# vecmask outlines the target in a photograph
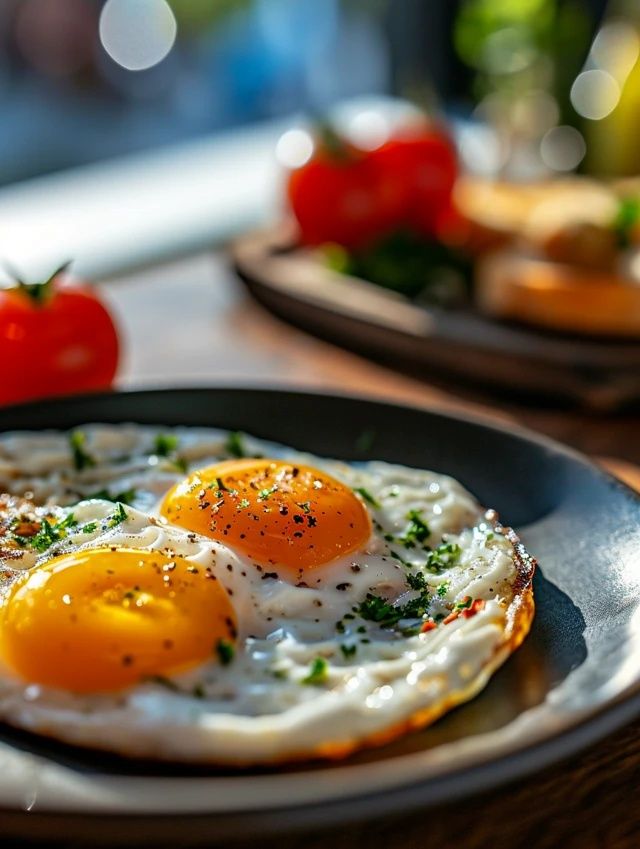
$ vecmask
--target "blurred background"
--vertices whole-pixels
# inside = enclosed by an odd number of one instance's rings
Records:
[[[578,167],[594,173],[624,173],[637,169],[638,145],[623,131],[633,124],[640,99],[640,70],[637,66],[640,8],[634,0],[385,0],[85,0],[2,0],[0,7],[0,99],[4,128],[0,140],[0,185],[137,151],[147,150],[302,111],[322,112],[335,103],[356,95],[391,94],[443,105],[451,115],[487,119],[520,148],[510,151],[511,160],[536,152],[547,166],[569,171]]]
[[[122,169],[86,172],[86,179],[29,184],[16,192],[0,192],[0,249],[40,274],[42,266],[73,254],[87,274],[106,274],[134,263],[205,243],[205,230],[196,223],[209,217],[208,237],[226,237],[270,216],[277,205],[271,156],[280,132],[303,113],[317,115],[355,98],[373,98],[403,97],[455,120],[464,165],[482,173],[526,179],[550,172],[615,176],[638,173],[640,151],[635,132],[640,108],[640,6],[631,0],[340,0],[0,0],[0,105],[4,122],[0,142],[0,188],[98,163],[122,162]],[[132,221],[113,222],[125,186],[139,211],[135,249],[126,235]],[[230,196],[223,183],[230,173],[244,175],[247,179]],[[102,232],[105,257],[99,253],[89,220]],[[184,173],[181,192],[169,180],[178,169]],[[181,205],[181,213],[158,209],[167,202]],[[69,191],[80,219],[69,218]],[[200,173],[200,197],[188,190]]]

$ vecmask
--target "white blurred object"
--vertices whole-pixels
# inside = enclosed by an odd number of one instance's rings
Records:
[[[619,102],[621,91],[619,86],[613,76],[606,71],[598,69],[582,71],[573,83],[570,93],[571,103],[578,114],[585,118],[592,120],[601,120],[611,113]]]
[[[144,70],[155,66],[167,56],[174,45],[177,33],[177,23],[171,8],[165,0],[108,0],[102,10],[99,23],[100,41],[107,54],[117,63],[126,69],[132,71]]]
[[[0,260],[7,260],[27,278],[43,279],[62,261],[73,259],[72,272],[96,278],[207,246],[268,219],[275,209],[278,192],[278,177],[273,150],[284,127],[280,122],[222,134],[213,139],[178,146],[159,152],[145,153],[24,182],[0,190]]]
[[[7,260],[27,278],[41,279],[66,260],[73,259],[72,272],[92,278],[107,277],[129,268],[162,261],[173,256],[198,251],[274,219],[282,210],[282,166],[276,159],[276,145],[293,128],[302,126],[299,115],[280,121],[274,121],[153,152],[147,152],[39,178],[0,189],[0,260]],[[405,102],[385,97],[353,99],[338,106],[329,116],[341,127],[348,127],[358,113],[376,111],[394,127],[416,111]]]
[[[568,172],[573,170],[580,164],[586,153],[586,143],[581,133],[573,127],[566,125],[562,125],[550,128],[541,140],[540,153],[543,161],[551,170]]]

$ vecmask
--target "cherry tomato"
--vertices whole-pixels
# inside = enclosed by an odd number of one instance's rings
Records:
[[[287,193],[291,208],[298,222],[302,243],[310,245],[334,242],[348,248],[361,248],[399,226],[404,217],[407,202],[405,185],[397,180],[396,175],[383,167],[368,153],[356,149],[343,142],[329,146],[320,141],[311,160],[289,174]]]
[[[371,157],[386,174],[388,178],[404,185],[408,196],[406,215],[406,225],[424,235],[437,237],[438,221],[451,204],[451,197],[458,170],[456,153],[453,143],[443,131],[429,124],[422,124],[416,127],[408,128],[371,153]]]
[[[2,366],[2,378],[0,382],[0,403],[9,403],[35,398],[109,388],[115,375],[118,359],[118,338],[112,318],[93,290],[64,276],[62,268],[44,283],[28,284],[18,281],[12,288],[0,289],[0,362]]]

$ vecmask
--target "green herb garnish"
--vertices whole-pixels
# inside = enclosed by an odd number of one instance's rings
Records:
[[[178,449],[179,440],[177,436],[170,434],[164,434],[160,433],[155,436],[153,450],[153,454],[163,457],[169,457]]]
[[[340,649],[345,659],[349,659],[354,657],[356,653],[357,649],[357,645],[354,644],[350,645],[344,644],[340,644]]]
[[[427,587],[426,581],[424,575],[420,572],[413,574],[407,574],[406,578],[407,582],[411,589],[418,591],[424,591]]]
[[[406,576],[410,588],[420,593],[417,597],[408,601],[402,605],[393,605],[382,598],[369,592],[356,610],[363,619],[375,622],[385,628],[395,627],[399,621],[406,619],[418,619],[424,617],[427,612],[431,598],[429,588],[422,574],[418,573]]]
[[[427,560],[426,567],[431,573],[438,574],[444,570],[453,566],[458,560],[462,551],[461,547],[457,543],[449,542],[442,542],[439,546],[429,553]]]
[[[125,521],[129,517],[122,503],[117,503],[116,508],[113,515],[112,515],[107,523],[107,528],[113,528],[119,525]]]
[[[287,669],[283,668],[272,668],[270,671],[271,674],[275,679],[284,680],[288,678],[288,673]]]
[[[363,487],[357,487],[353,490],[360,495],[366,503],[375,508],[379,508],[381,506],[379,502]]]
[[[265,488],[260,491],[258,495],[258,501],[263,501],[267,500],[270,496],[278,490],[277,485],[274,485],[269,488]]]
[[[404,536],[398,539],[405,547],[410,548],[415,547],[417,543],[423,543],[430,535],[430,529],[422,517],[422,512],[415,510],[410,510],[406,517],[410,522],[409,526]]]
[[[311,662],[309,674],[302,679],[301,683],[308,685],[321,685],[327,680],[328,674],[328,663],[323,657],[317,657]]]
[[[69,443],[72,455],[73,462],[76,470],[80,471],[86,468],[94,467],[96,464],[96,459],[85,450],[86,436],[83,431],[75,430],[70,433],[69,438]]]
[[[225,639],[219,639],[216,644],[215,650],[222,665],[227,666],[232,662],[235,654],[235,649],[233,643]]]
[[[236,458],[242,458],[246,456],[241,434],[235,430],[234,432],[230,432],[224,446],[227,453]]]
[[[69,529],[75,528],[78,524],[71,512],[65,518],[58,522],[51,523],[47,519],[43,519],[37,533],[31,536],[14,535],[15,541],[22,547],[31,548],[41,553],[50,548],[54,543],[58,542],[67,537]]]
[[[188,465],[186,459],[177,454],[179,443],[178,437],[172,434],[161,434],[155,436],[152,453],[159,457],[164,457],[173,465],[176,470],[185,473],[188,471]]]

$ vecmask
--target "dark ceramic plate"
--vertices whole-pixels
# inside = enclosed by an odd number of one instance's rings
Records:
[[[208,425],[244,430],[312,452],[347,459],[378,458],[453,474],[518,530],[528,548],[541,561],[535,584],[537,612],[532,631],[522,648],[498,672],[481,695],[429,728],[380,749],[366,752],[334,765],[299,765],[288,769],[233,772],[165,766],[101,756],[0,727],[0,833],[45,839],[61,838],[125,844],[210,841],[235,836],[265,835],[279,830],[379,816],[452,799],[500,784],[556,761],[603,736],[640,712],[640,499],[626,487],[567,448],[537,436],[438,413],[342,397],[251,389],[199,389],[122,393],[37,404],[0,411],[0,430],[75,426],[89,421]]]
[[[235,269],[254,297],[276,315],[300,327],[337,344],[427,378],[443,375],[456,377],[470,384],[526,395],[575,402],[586,407],[607,411],[640,400],[640,342],[579,337],[493,320],[469,309],[445,309],[417,305],[400,295],[356,278],[343,276],[324,267],[308,253],[294,249],[287,227],[250,234],[237,241],[231,250]]]

